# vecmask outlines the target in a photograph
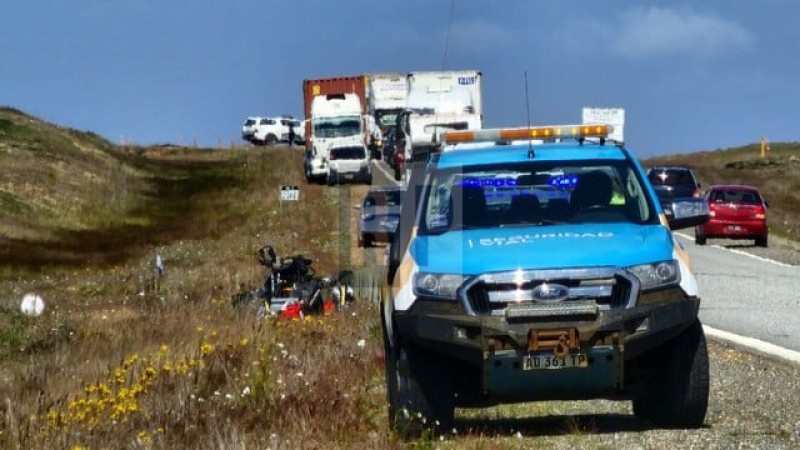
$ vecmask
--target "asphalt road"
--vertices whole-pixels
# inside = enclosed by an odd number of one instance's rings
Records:
[[[787,264],[781,261],[783,255],[797,250],[785,248],[776,238],[769,249],[761,249],[727,241],[720,241],[714,245],[696,246],[690,234],[679,233],[678,238],[684,245],[691,257],[698,275],[702,298],[700,316],[702,322],[714,328],[765,341],[795,351],[800,351],[800,266]],[[763,255],[756,255],[757,251]]]

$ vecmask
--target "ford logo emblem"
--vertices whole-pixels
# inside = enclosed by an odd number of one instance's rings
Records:
[[[533,288],[532,293],[533,300],[537,302],[559,302],[569,298],[569,288],[566,286],[558,284],[550,284],[545,282]]]

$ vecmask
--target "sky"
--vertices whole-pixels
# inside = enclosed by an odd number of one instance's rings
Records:
[[[483,76],[484,127],[522,126],[527,123],[525,87],[526,72],[531,124],[580,124],[582,107],[625,109],[625,144],[641,157],[719,149],[758,142],[762,135],[772,142],[800,141],[800,2],[793,0],[708,0],[704,1],[582,0],[558,1],[524,0],[295,0],[289,1],[221,0],[62,0],[5,1],[0,16],[0,105],[11,106],[53,123],[99,134],[114,142],[193,144],[212,147],[241,143],[241,126],[246,116],[289,114],[302,117],[302,80],[363,74],[428,70],[480,70]]]

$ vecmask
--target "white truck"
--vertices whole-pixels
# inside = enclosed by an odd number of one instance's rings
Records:
[[[483,119],[481,84],[481,72],[473,70],[412,72],[406,76],[407,92],[406,108],[398,117],[396,130],[398,143],[395,160],[413,161],[418,162],[425,161],[432,148],[436,145],[439,133],[449,130],[482,129]],[[398,170],[394,171],[397,179]]]
[[[384,131],[390,127],[394,126],[397,116],[406,108],[407,92],[407,82],[406,75],[398,73],[381,73],[369,75],[367,88],[368,94],[368,114],[374,117],[380,127]]]
[[[328,178],[330,167],[329,160],[331,148],[341,146],[366,146],[366,140],[367,132],[361,100],[357,94],[350,93],[318,95],[312,99],[310,116],[311,126],[310,142],[307,148],[304,163],[304,169],[307,180]]]

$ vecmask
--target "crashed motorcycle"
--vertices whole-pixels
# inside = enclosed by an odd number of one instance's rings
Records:
[[[247,305],[255,305],[260,316],[276,316],[282,318],[301,318],[309,314],[322,314],[332,312],[337,306],[331,294],[331,284],[329,279],[316,277],[312,265],[313,261],[300,254],[278,259],[273,246],[267,245],[258,250],[258,262],[267,268],[267,273],[265,281],[262,287],[253,291],[239,293],[232,297],[233,307],[241,307]],[[340,285],[337,279],[337,290]]]

